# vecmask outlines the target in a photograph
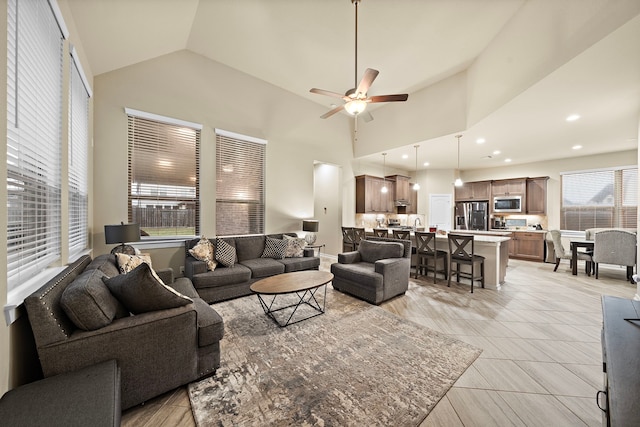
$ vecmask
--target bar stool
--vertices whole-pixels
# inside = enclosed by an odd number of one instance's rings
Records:
[[[392,229],[393,237],[393,238],[405,240],[410,240],[410,231],[408,230],[398,230],[394,229],[393,231]]]
[[[436,273],[443,273],[445,279],[448,279],[447,260],[447,252],[445,251],[436,249],[436,232],[415,232],[417,261],[415,273],[415,278],[417,279],[420,273],[424,272],[427,274],[422,274],[428,277],[428,272],[433,270],[433,275],[434,285],[436,282]],[[438,269],[437,264],[439,259],[442,259],[442,268]]]
[[[365,228],[353,228],[353,234],[355,246],[355,250],[357,250],[361,240],[365,239]]]
[[[482,288],[484,288],[484,257],[479,255],[475,255],[474,248],[474,235],[462,235],[449,233],[448,238],[449,254],[450,260],[448,280],[448,286],[450,286],[451,278],[454,273],[453,264],[456,263],[456,281],[460,282],[460,277],[471,279],[471,293],[473,293],[474,281],[480,280]],[[471,268],[471,272],[463,272],[460,268],[461,265],[469,265]],[[480,276],[475,276],[475,265],[480,263]]]
[[[355,240],[354,227],[342,227],[343,247],[343,252],[348,252],[356,250],[356,244]]]
[[[388,238],[388,229],[387,229],[378,228],[374,229],[374,235],[375,237]]]

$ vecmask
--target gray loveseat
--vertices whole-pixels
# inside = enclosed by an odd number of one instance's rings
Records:
[[[332,284],[335,289],[348,293],[376,305],[391,298],[405,293],[408,288],[411,256],[411,241],[407,240],[368,237],[361,241],[357,251],[347,252],[338,255],[338,263],[331,264],[331,272],[335,275]]]
[[[193,239],[185,241],[185,276],[191,280],[196,290],[202,299],[209,303],[213,303],[252,294],[249,286],[256,281],[271,276],[284,273],[306,270],[319,270],[320,258],[315,256],[313,249],[304,249],[302,257],[271,258],[262,256],[265,250],[266,238],[282,240],[284,234],[291,237],[298,237],[295,233],[225,237],[214,239],[209,239],[215,246],[218,239],[222,240],[235,249],[235,261],[232,267],[225,266],[220,264],[212,271],[208,270],[207,263],[194,258],[189,252],[201,239]]]
[[[181,278],[173,281],[172,269],[157,272],[165,284],[171,284],[171,289],[162,286],[162,291],[181,300],[179,307],[162,309],[131,315],[123,305],[109,293],[113,288],[101,286],[110,280],[126,279],[120,275],[114,255],[100,255],[93,260],[88,256],[83,256],[24,300],[45,378],[72,371],[115,358],[121,370],[121,406],[126,409],[175,388],[211,374],[220,366],[220,341],[224,333],[223,321],[217,312],[198,297],[189,279]],[[70,312],[63,296],[67,288],[80,291],[85,304]],[[144,263],[125,276],[135,279],[141,274],[149,275],[150,268]],[[87,320],[81,329],[75,324],[81,319]],[[141,304],[149,304],[152,298],[142,298]],[[134,289],[130,283],[124,283],[127,289]],[[100,328],[99,322],[107,324]]]

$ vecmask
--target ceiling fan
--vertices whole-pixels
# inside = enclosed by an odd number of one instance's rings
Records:
[[[339,93],[315,88],[310,89],[311,94],[312,93],[343,99],[344,103],[334,108],[320,117],[325,119],[343,110],[347,111],[350,115],[356,116],[364,112],[368,103],[397,102],[407,101],[409,94],[401,94],[370,96],[366,94],[379,73],[379,71],[369,68],[366,69],[364,75],[358,84],[357,78],[358,66],[357,62],[358,42],[358,5],[361,0],[350,0],[355,6],[355,65],[354,88],[347,90],[344,95]],[[369,122],[372,118],[369,113],[365,120]]]

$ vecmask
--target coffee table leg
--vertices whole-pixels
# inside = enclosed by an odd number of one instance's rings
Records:
[[[300,322],[322,314],[325,312],[326,302],[326,283],[324,286],[324,295],[322,308],[315,296],[315,295],[319,287],[304,291],[301,296],[300,292],[295,292],[299,300],[295,303],[287,306],[274,309],[273,306],[278,294],[274,295],[269,304],[263,297],[263,294],[258,293],[257,295],[265,314],[269,317],[281,327],[283,327]],[[314,309],[318,313],[293,321],[291,321],[298,308],[304,303]],[[293,310],[284,323],[277,319],[274,313],[287,309],[293,307]]]

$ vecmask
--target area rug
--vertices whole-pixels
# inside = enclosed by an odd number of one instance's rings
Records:
[[[282,328],[264,314],[257,297],[251,296],[213,305],[225,321],[225,335],[221,343],[221,366],[213,376],[188,385],[189,396],[195,420],[199,427],[218,426],[418,426],[431,410],[472,362],[479,356],[481,350],[450,337],[396,316],[380,308],[343,294],[328,287],[325,314]]]

